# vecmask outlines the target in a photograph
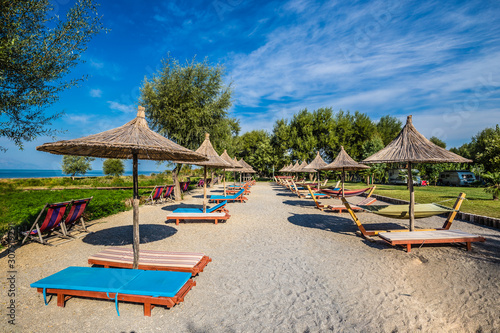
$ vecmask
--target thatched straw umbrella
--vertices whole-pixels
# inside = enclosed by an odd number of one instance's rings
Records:
[[[320,188],[320,169],[323,167],[327,166],[327,164],[322,158],[320,155],[319,150],[314,160],[303,169],[310,169],[314,171],[317,171],[318,175],[318,191]]]
[[[180,159],[193,162],[199,162],[207,159],[203,156],[175,143],[149,129],[145,117],[145,109],[139,105],[136,118],[120,127],[100,133],[77,139],[59,141],[50,143],[46,143],[36,148],[38,150],[60,155],[68,155],[87,156],[105,158],[133,159],[133,241],[134,259],[133,268],[137,270],[139,255],[139,213],[138,174],[138,159],[155,160],[175,160]]]
[[[342,184],[342,188],[341,193],[344,198],[344,192],[345,172],[346,170],[350,171],[358,170],[369,169],[369,167],[358,163],[351,158],[344,149],[341,145],[341,150],[333,162],[321,168],[321,170],[342,170],[342,179],[341,177]]]
[[[224,196],[226,196],[226,169],[227,171],[231,171],[234,169],[241,169],[242,167],[236,162],[232,159],[230,157],[227,153],[227,152],[226,148],[223,153],[220,156],[222,159],[231,165],[231,168],[229,169],[224,168],[224,176],[223,180],[224,184]]]
[[[205,140],[195,152],[199,154],[204,156],[209,160],[201,162],[192,163],[185,161],[176,161],[176,163],[193,164],[205,167],[204,168],[204,183],[203,187],[204,189],[203,208],[203,212],[206,212],[207,201],[206,185],[207,171],[207,167],[220,168],[225,168],[233,166],[220,157],[213,147],[210,141],[209,137],[209,133],[205,133]]]
[[[412,173],[412,163],[443,163],[447,162],[462,163],[467,163],[472,161],[464,158],[432,143],[416,130],[412,123],[412,115],[407,117],[406,124],[396,138],[383,149],[362,161],[362,163],[407,163],[408,175],[408,186],[410,193],[409,215],[410,219],[410,231],[414,231],[414,204],[415,204]]]

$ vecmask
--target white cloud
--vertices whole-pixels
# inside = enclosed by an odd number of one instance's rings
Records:
[[[235,95],[234,116],[240,118],[245,130],[263,128],[271,131],[275,119],[291,116],[303,107],[311,110],[321,107],[366,112],[375,120],[385,114],[401,115],[413,113],[416,120],[419,114],[432,114],[439,125],[444,122],[437,120],[444,110],[468,107],[471,103],[478,115],[487,109],[491,117],[498,108],[493,100],[500,95],[500,69],[497,64],[500,57],[499,30],[497,26],[484,26],[486,10],[478,11],[479,2],[448,5],[439,3],[419,3],[411,5],[397,2],[362,2],[345,4],[329,2],[319,5],[296,0],[282,7],[298,17],[289,23],[267,32],[259,46],[250,52],[230,55],[228,62],[229,73],[234,83]],[[461,138],[465,141],[489,124],[486,120],[463,121],[464,129],[447,135],[454,143]],[[247,115],[249,107],[268,117]]]
[[[135,105],[130,105],[122,104],[118,102],[113,101],[109,101],[107,102],[111,110],[117,110],[124,113],[134,113],[136,110],[134,106]]]
[[[90,59],[89,63],[92,68],[98,69],[102,69],[104,67],[104,63],[93,59]]]
[[[91,97],[100,98],[102,95],[102,90],[100,89],[91,89],[89,93]]]

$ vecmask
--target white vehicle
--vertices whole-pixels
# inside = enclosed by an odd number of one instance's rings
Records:
[[[457,171],[449,171],[441,172],[438,179],[437,183],[440,185],[453,186],[469,186],[476,181],[475,173],[468,171],[455,170]]]
[[[390,170],[389,171],[389,178],[388,182],[391,184],[407,184],[407,169],[392,169]],[[413,174],[412,178],[414,186],[415,185],[420,185],[421,183],[421,178],[419,174],[419,170],[414,169],[412,170]]]

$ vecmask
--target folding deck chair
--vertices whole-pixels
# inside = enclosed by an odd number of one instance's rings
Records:
[[[299,188],[292,180],[292,189],[291,191],[296,194],[300,198],[313,198],[316,202],[316,199],[327,198],[330,196],[320,192],[313,192],[313,190],[309,185],[305,185],[309,193],[305,193],[304,188]]]
[[[120,314],[118,308],[118,302],[123,301],[144,304],[144,316],[151,316],[151,309],[155,306],[160,305],[169,308],[184,301],[185,296],[196,283],[191,279],[191,274],[184,272],[141,270],[130,269],[85,267],[70,267],[31,284],[31,287],[36,288],[42,295],[47,306],[46,294],[57,294],[57,306],[64,307],[66,300],[72,297],[81,297],[114,300],[118,317]]]
[[[62,225],[63,227],[63,231],[66,236],[75,237],[69,232],[73,229],[76,229],[78,222],[81,222],[81,227],[78,229],[87,233],[87,229],[83,218],[83,214],[90,201],[94,198],[92,197],[89,198],[76,200],[71,201],[71,207],[69,212],[67,216]]]
[[[206,266],[212,259],[201,253],[155,251],[147,250],[140,250],[139,254],[138,269],[145,270],[157,270],[172,271],[187,272],[194,276],[203,271]],[[132,268],[134,256],[133,249],[127,248],[111,247],[93,255],[88,258],[88,263],[92,265],[99,265],[107,268],[111,267],[120,268]]]
[[[150,195],[146,200],[146,202],[150,202],[151,204],[155,204],[162,201],[162,194],[165,187],[166,186],[155,186]]]
[[[71,203],[71,201],[52,204],[47,203],[40,212],[35,221],[28,232],[22,232],[25,236],[22,242],[23,245],[28,238],[28,237],[43,244],[48,245],[52,245],[47,242],[47,239],[57,236],[63,238],[67,238],[64,231],[63,227],[61,227],[61,231],[56,231],[55,229],[60,226],[63,219],[64,213]],[[45,218],[41,224],[38,223],[45,210],[46,212]],[[45,234],[45,239],[44,237],[42,234]]]
[[[171,197],[173,193],[175,185],[166,185],[165,188],[165,193],[163,195],[163,199],[166,201],[173,201]]]
[[[243,196],[244,194],[245,189],[241,189],[241,190],[236,193],[236,194],[229,196],[218,195],[214,195],[210,196],[209,201],[210,202],[212,202],[219,203],[223,201],[232,202],[238,201],[243,203],[244,202],[249,199]]]

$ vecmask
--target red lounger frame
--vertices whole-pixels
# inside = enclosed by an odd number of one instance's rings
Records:
[[[197,283],[190,278],[174,297],[157,297],[137,295],[122,294],[118,293],[118,301],[122,301],[138,303],[144,305],[144,316],[151,316],[151,310],[157,305],[161,305],[170,308],[184,301],[185,296]],[[117,294],[110,292],[112,293],[78,290],[56,289],[46,288],[46,294],[57,294],[57,306],[64,307],[65,305],[65,301],[72,297],[72,296],[85,297],[110,300],[115,298]],[[37,288],[38,293],[43,293],[43,288]]]
[[[225,221],[231,217],[226,211],[224,214],[220,213],[194,213],[190,215],[187,215],[190,213],[181,213],[177,214],[173,213],[172,214],[167,216],[167,221],[170,220],[174,220],[176,221],[176,225],[179,225],[179,221],[184,220],[199,220],[201,221],[206,220],[208,221],[213,220],[216,225],[220,221]],[[220,200],[223,201],[225,200]]]

